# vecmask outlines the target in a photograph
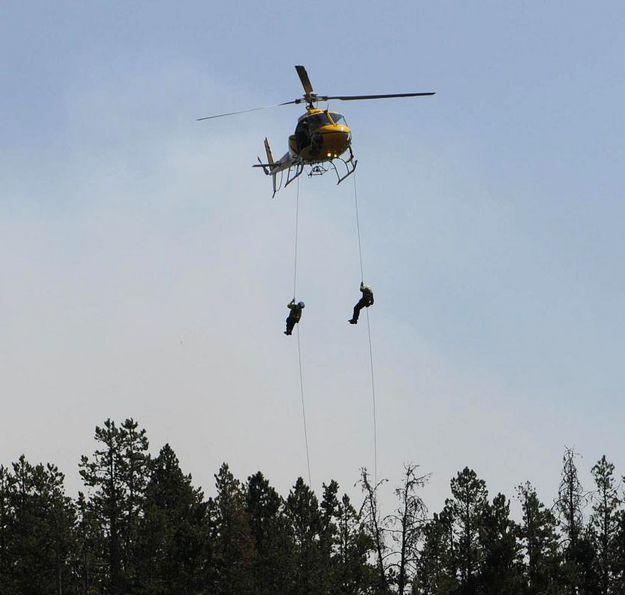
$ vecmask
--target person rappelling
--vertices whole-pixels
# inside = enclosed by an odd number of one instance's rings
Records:
[[[300,301],[297,304],[295,301],[295,297],[287,306],[289,309],[289,314],[286,320],[286,329],[284,333],[286,335],[291,335],[294,327],[301,319],[302,311],[305,306],[304,302]]]
[[[355,306],[354,306],[352,318],[348,322],[351,324],[357,324],[360,312],[363,307],[369,308],[368,307],[374,304],[374,299],[372,290],[361,281],[360,289],[362,296]]]

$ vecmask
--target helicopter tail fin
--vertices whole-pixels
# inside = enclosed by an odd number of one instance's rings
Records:
[[[276,165],[268,138],[265,138],[264,143],[267,160],[264,164],[258,156],[258,164],[253,167],[261,167],[266,175],[271,175],[273,170]]]
[[[290,153],[286,153],[282,158],[276,161],[273,156],[269,141],[266,137],[264,141],[267,161],[264,164],[258,156],[258,163],[252,166],[261,168],[265,174],[272,177],[273,193],[274,197],[279,188],[282,186],[282,175],[284,171],[288,171],[286,186],[302,172],[303,168],[303,163],[294,158]],[[295,164],[297,171],[296,175],[291,175],[291,169]],[[278,174],[280,174],[280,180],[276,179]]]
[[[261,167],[266,175],[272,175],[273,193],[273,197],[277,193],[276,180],[276,169],[278,164],[274,160],[270,144],[268,138],[264,138],[264,143],[266,154],[267,160],[266,164],[261,162],[260,158],[258,158],[259,164],[255,167]]]
[[[267,159],[267,163],[271,165],[275,164],[274,163],[274,160],[270,144],[268,138],[265,138],[264,143]]]

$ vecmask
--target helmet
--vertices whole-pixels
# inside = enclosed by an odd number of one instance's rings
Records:
[[[304,308],[305,306],[304,302],[300,301],[298,304],[298,305],[300,308]]]

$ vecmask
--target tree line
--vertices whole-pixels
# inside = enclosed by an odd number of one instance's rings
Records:
[[[95,430],[96,450],[89,456],[82,456],[78,468],[86,490],[73,499],[64,493],[64,475],[52,464],[32,464],[23,457],[8,466],[0,466],[0,592],[4,595],[49,594],[161,594],[346,595],[350,594],[475,595],[604,595],[625,593],[625,500],[614,466],[603,456],[592,468],[593,487],[586,492],[580,482],[573,450],[565,449],[558,493],[551,506],[544,504],[529,481],[518,486],[512,497],[518,501],[521,514],[516,522],[510,515],[510,499],[501,493],[490,498],[485,482],[467,467],[450,480],[450,494],[438,512],[430,513],[419,493],[429,478],[414,465],[405,464],[392,514],[383,515],[378,502],[379,486],[363,468],[359,481],[362,497],[355,505],[334,480],[326,483],[318,497],[300,477],[285,497],[279,494],[261,472],[239,481],[224,462],[215,475],[215,496],[207,498],[182,470],[173,449],[167,444],[151,457],[146,432],[131,418],[118,425],[109,419]]]

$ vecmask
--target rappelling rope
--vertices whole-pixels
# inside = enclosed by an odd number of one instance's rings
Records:
[[[297,271],[298,242],[299,215],[299,190],[300,192],[299,177],[297,183],[296,202],[295,225],[294,259],[293,290],[293,298],[295,301],[296,295]]]
[[[296,327],[299,369],[300,389],[303,423],[308,476],[308,485],[312,487],[311,477],[309,449],[307,431],[307,427],[305,407],[304,390],[301,350],[299,328],[299,323]],[[298,240],[299,216],[299,194],[300,188],[299,177],[297,182],[296,203],[295,226],[294,270],[293,281],[293,299],[296,300],[297,274]]]
[[[364,284],[364,274],[362,254],[361,239],[359,220],[359,213],[357,195],[356,177],[355,170],[353,174],[354,196],[355,210],[357,230],[358,245],[359,255],[360,268],[361,272],[361,280]]]
[[[374,366],[372,343],[370,319],[368,306],[366,312],[370,362],[370,371],[372,402],[373,424],[374,465],[374,485],[377,485],[377,426],[376,403],[375,387]],[[361,273],[361,279],[364,284],[364,273],[362,251],[361,237],[359,219],[358,198],[355,171],[353,177],[355,211],[357,231],[359,257]]]
[[[297,334],[298,356],[299,365],[300,387],[302,411],[303,422],[305,443],[308,475],[308,484],[311,488],[312,486],[310,464],[309,447],[308,443],[307,428],[304,394],[304,389],[302,367],[302,363],[300,341],[299,325],[297,325]]]
[[[372,394],[373,427],[374,455],[374,485],[377,485],[377,430],[376,407],[375,382],[374,375],[374,368],[373,355],[369,311],[367,307],[366,312],[369,345],[370,365],[371,386]]]

